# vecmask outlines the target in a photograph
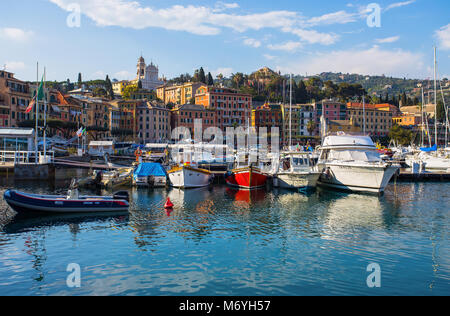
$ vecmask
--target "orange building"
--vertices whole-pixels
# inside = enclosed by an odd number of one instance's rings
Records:
[[[248,94],[243,94],[234,89],[202,85],[197,90],[195,100],[196,100],[196,104],[201,105],[209,109],[213,109],[217,111],[217,125],[222,131],[226,131],[226,127],[233,127],[245,125],[248,123],[251,118],[252,100],[252,96]]]
[[[398,109],[394,106],[387,104],[367,104],[363,105],[362,103],[347,103],[347,117],[353,119],[353,123],[361,127],[363,131],[372,136],[387,136],[389,132],[393,125],[393,120],[394,114],[397,114]]]
[[[206,108],[202,105],[190,104],[186,104],[178,107],[172,110],[171,118],[172,124],[171,124],[173,129],[180,127],[186,127],[190,131],[192,140],[195,137],[194,132],[195,132],[194,128],[195,120],[201,120],[203,132],[210,127],[217,127],[217,113],[214,109],[210,109]]]
[[[34,111],[28,114],[25,113],[25,111],[31,101],[31,90],[29,84],[14,78],[14,74],[3,70],[0,73],[0,127],[17,127],[17,124],[21,121],[28,120],[33,117]]]
[[[414,126],[421,125],[422,123],[422,119],[420,115],[414,114],[404,114],[402,115],[393,117],[393,122],[398,125],[403,126]]]

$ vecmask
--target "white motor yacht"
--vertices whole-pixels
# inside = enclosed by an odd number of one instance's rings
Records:
[[[362,192],[383,193],[389,182],[393,176],[399,169],[400,165],[389,163],[382,160],[372,139],[368,136],[357,136],[340,133],[341,134],[324,137],[323,145],[319,149],[321,154],[318,163],[319,170],[322,171],[318,184],[322,186],[337,189]]]

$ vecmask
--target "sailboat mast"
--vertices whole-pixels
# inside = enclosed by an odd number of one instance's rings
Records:
[[[367,134],[366,133],[366,126],[365,111],[365,95],[363,95],[363,135]]]
[[[437,118],[437,77],[436,71],[437,66],[436,53],[436,47],[434,47],[434,91],[435,109],[435,141],[436,147],[438,144],[438,139]]]
[[[37,77],[35,95],[36,100],[35,115],[35,121],[36,119],[35,126],[35,164],[38,164],[38,124],[39,102],[39,98],[38,94],[39,86],[39,64],[37,61]]]
[[[424,120],[424,93],[423,86],[421,90],[422,94],[422,98],[421,111],[421,121],[422,125],[421,130],[421,147],[424,147],[424,129],[425,125]]]
[[[43,139],[43,143],[44,155],[45,163],[47,163],[47,153],[46,138],[46,134],[47,116],[47,99],[45,93],[46,95],[46,69],[44,66],[44,122]]]
[[[292,74],[290,74],[290,111],[289,124],[290,142],[290,149],[292,146]]]

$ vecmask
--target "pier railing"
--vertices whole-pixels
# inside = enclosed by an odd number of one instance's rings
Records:
[[[5,165],[28,164],[33,164],[54,163],[54,151],[47,151],[46,153],[42,152],[37,152],[37,156],[35,151],[0,151],[0,165]]]

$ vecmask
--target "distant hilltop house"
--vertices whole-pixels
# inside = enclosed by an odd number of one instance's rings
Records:
[[[248,83],[251,84],[261,84],[265,85],[269,83],[273,78],[274,77],[278,77],[281,75],[280,74],[267,67],[265,67],[251,74],[248,79]]]

